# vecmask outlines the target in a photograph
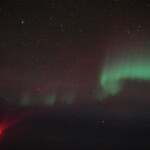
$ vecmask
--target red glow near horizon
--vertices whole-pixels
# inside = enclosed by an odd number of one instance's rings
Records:
[[[38,114],[36,113],[40,110],[38,109],[36,109],[32,110],[34,109],[30,109],[26,111],[18,114],[18,115],[13,116],[14,113],[15,115],[15,112],[9,112],[5,115],[3,119],[0,123],[0,136],[2,135],[3,131],[13,126],[14,126],[20,122],[21,122],[26,119],[33,116],[33,115]]]
[[[2,135],[2,133],[3,129],[1,127],[0,129],[0,135]]]

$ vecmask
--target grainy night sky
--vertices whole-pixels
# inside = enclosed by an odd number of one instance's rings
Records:
[[[92,0],[63,0],[59,1],[51,0],[5,0],[0,2],[0,103],[0,131],[1,135],[0,144],[2,149],[89,149],[145,149],[149,147],[150,129],[150,123],[149,119],[150,111],[150,81],[149,68],[150,64],[149,60],[150,56],[150,0]]]

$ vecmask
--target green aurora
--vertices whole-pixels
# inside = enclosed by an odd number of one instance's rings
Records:
[[[146,52],[145,53],[142,51],[136,53],[132,51],[129,52],[123,53],[118,54],[118,56],[114,57],[108,61],[106,61],[102,69],[101,75],[100,78],[100,84],[103,90],[101,97],[103,98],[108,96],[111,95],[115,95],[119,93],[123,87],[123,82],[124,84],[125,80],[137,80],[150,81],[150,54]]]

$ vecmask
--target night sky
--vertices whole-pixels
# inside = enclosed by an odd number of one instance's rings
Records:
[[[63,0],[59,1],[55,0],[5,0],[0,2],[0,148],[2,149],[50,149],[54,150],[63,149],[133,149],[148,149],[150,146],[149,142],[150,136],[150,32],[150,0],[85,0]]]

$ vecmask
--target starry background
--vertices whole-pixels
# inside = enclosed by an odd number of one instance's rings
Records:
[[[149,147],[148,140],[150,137],[149,125],[150,127],[149,117],[150,113],[149,109],[150,85],[144,82],[130,82],[126,84],[123,91],[118,95],[114,97],[110,97],[106,100],[100,101],[96,96],[100,88],[99,81],[100,73],[104,62],[108,61],[113,53],[117,54],[122,47],[143,47],[147,49],[150,47],[150,0],[139,1],[135,0],[98,0],[87,1],[79,0],[46,1],[22,0],[6,0],[0,3],[0,67],[1,71],[0,76],[0,107],[1,111],[0,118],[2,121],[6,116],[12,120],[18,116],[26,116],[26,112],[30,112],[30,117],[26,117],[16,123],[6,130],[1,140],[1,145],[2,149],[35,149],[98,149],[96,148],[121,149],[135,149],[139,148],[143,149]],[[46,93],[56,94],[54,102],[50,102],[48,106],[42,101],[42,96]],[[69,100],[73,98],[73,102],[69,104],[60,100],[64,94]],[[28,106],[22,106],[23,96],[25,100],[29,99]],[[70,92],[72,95],[65,95]],[[30,98],[27,98],[29,93]]]

